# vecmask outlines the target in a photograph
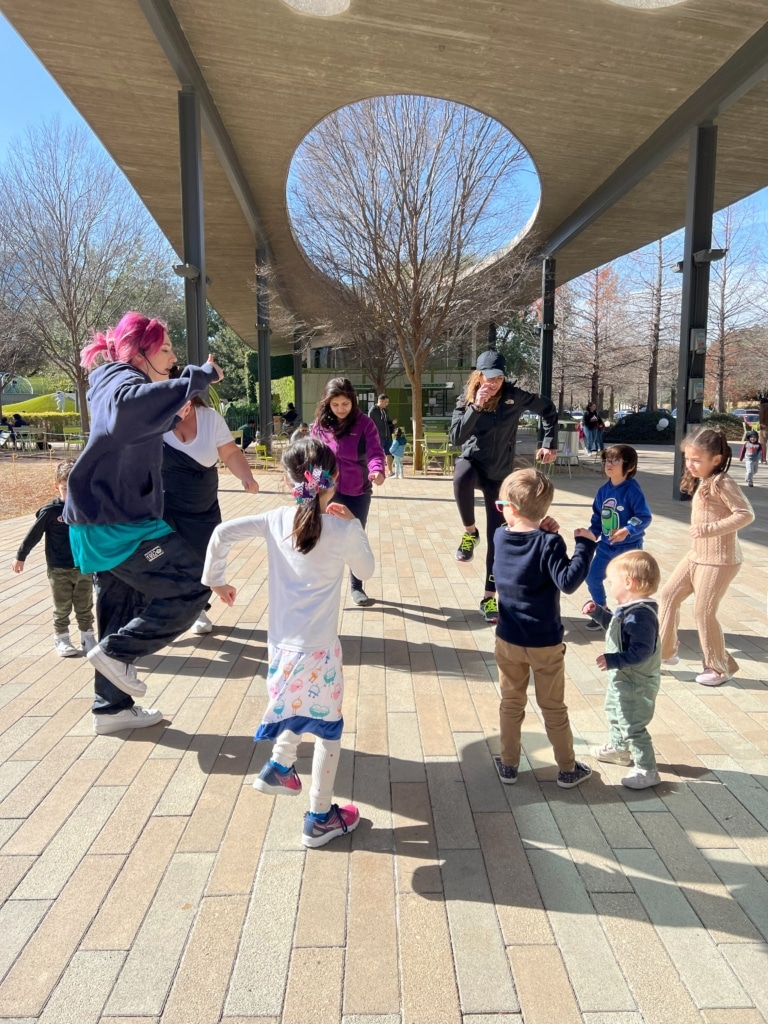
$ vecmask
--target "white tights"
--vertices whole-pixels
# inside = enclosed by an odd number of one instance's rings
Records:
[[[341,745],[340,740],[329,740],[316,736],[315,738],[312,768],[312,784],[310,792],[310,812],[315,813],[325,813],[330,810],[336,774],[338,767]],[[286,768],[290,768],[296,762],[298,746],[303,736],[288,730],[283,730],[279,735],[273,747],[271,759]]]

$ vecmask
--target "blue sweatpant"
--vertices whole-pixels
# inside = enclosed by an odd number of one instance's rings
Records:
[[[611,545],[603,535],[597,546],[586,581],[590,595],[595,604],[606,606],[607,601],[604,583],[609,562],[620,554],[628,551],[642,548],[642,542],[619,545]]]

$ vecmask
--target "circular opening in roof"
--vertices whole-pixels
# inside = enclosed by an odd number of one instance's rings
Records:
[[[345,12],[350,7],[350,0],[282,0],[286,5],[301,13],[321,17],[331,17]]]
[[[393,95],[367,99],[337,110],[315,126],[297,147],[287,177],[287,201],[289,218],[296,240],[311,263],[333,282],[357,288],[383,267],[408,264],[405,274],[427,273],[446,252],[452,253],[463,274],[484,268],[512,250],[533,223],[540,199],[539,179],[531,157],[515,136],[501,123],[472,108],[446,100],[414,95]]]
[[[610,0],[610,2],[620,6],[642,9],[658,9],[677,5],[686,1],[684,0]]]

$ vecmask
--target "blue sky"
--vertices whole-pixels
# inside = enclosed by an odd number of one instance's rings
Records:
[[[13,138],[23,135],[27,126],[58,114],[63,123],[84,123],[66,96],[4,17],[0,14],[0,96],[4,97],[2,118],[0,116],[0,159],[4,156]]]

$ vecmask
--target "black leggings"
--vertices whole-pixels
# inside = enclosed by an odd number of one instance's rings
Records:
[[[332,500],[347,507],[352,513],[361,523],[365,531],[372,498],[372,491],[355,496],[346,495],[336,491]],[[351,590],[356,591],[363,591],[363,583],[350,571],[349,577]]]
[[[497,510],[495,502],[499,497],[500,481],[488,479],[482,471],[468,459],[458,458],[455,465],[453,480],[454,494],[460,517],[465,528],[475,522],[474,492],[476,488],[480,488],[483,494],[486,510],[487,544],[485,589],[490,592],[495,592],[496,588],[493,573],[494,549],[494,533],[505,521],[502,513]]]

